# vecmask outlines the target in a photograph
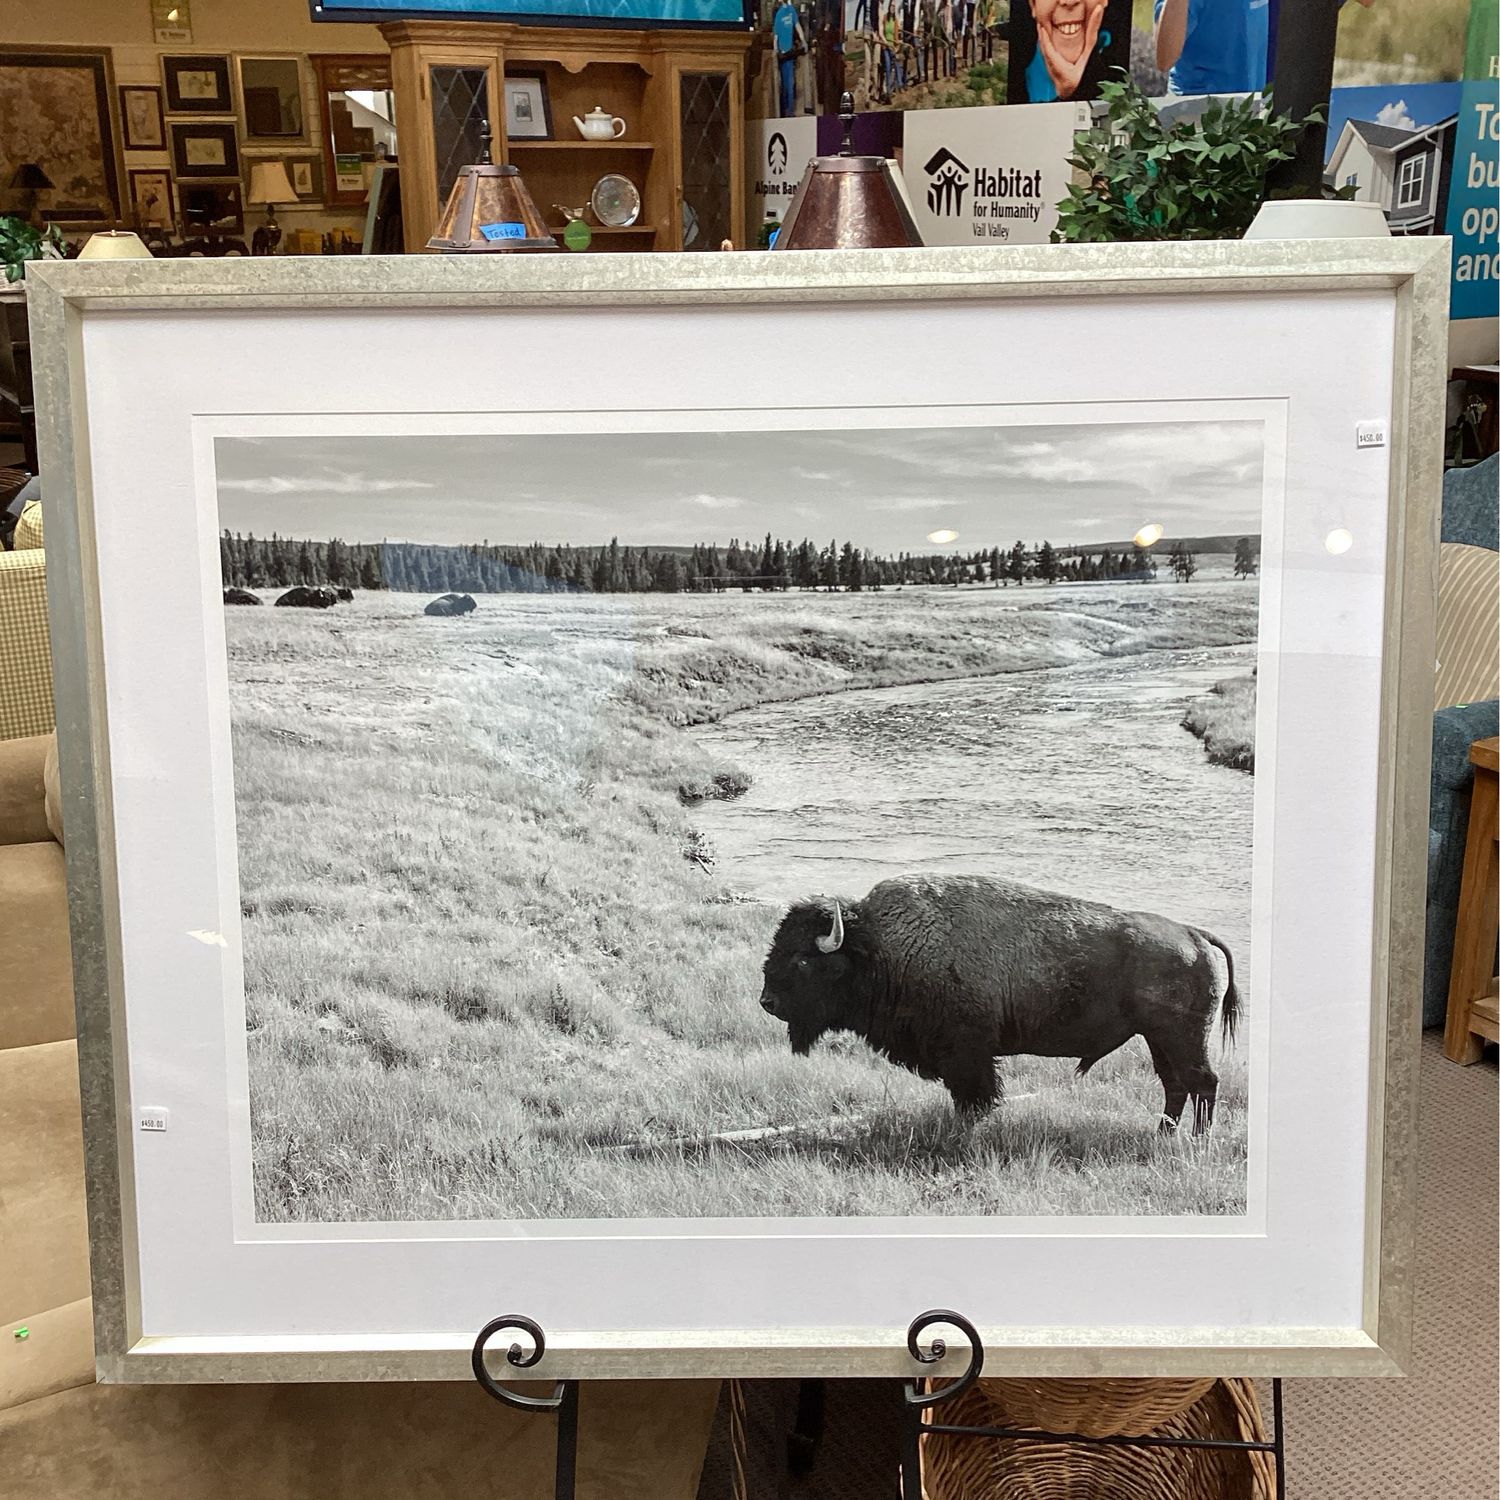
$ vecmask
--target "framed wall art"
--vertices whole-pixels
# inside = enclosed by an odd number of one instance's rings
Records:
[[[182,231],[187,237],[207,234],[240,235],[244,230],[242,184],[238,181],[195,181],[190,179],[177,185]]]
[[[903,1330],[927,1307],[956,1308],[983,1332],[991,1374],[1388,1373],[1405,1360],[1431,683],[1433,527],[1441,470],[1446,242],[1410,239],[575,261],[38,265],[31,294],[49,492],[49,544],[101,1367],[109,1380],[465,1378],[474,1334],[497,1312],[524,1311],[548,1333],[541,1376],[911,1374]],[[585,333],[593,347],[631,351],[631,380],[603,389],[554,356]],[[333,331],[343,347],[401,346],[400,361],[330,364]],[[790,330],[805,347],[902,355],[787,364]]]
[[[124,148],[128,150],[162,151],[166,149],[166,138],[161,89],[155,86],[125,85],[118,89]]]
[[[231,114],[233,110],[229,59],[222,55],[162,55],[161,62],[168,114]]]
[[[171,127],[173,169],[178,179],[234,177],[240,171],[236,128],[233,122],[172,122]]]
[[[158,229],[169,234],[174,230],[176,219],[171,173],[163,168],[130,169],[128,175],[132,224]]]
[[[291,143],[308,139],[300,59],[295,55],[237,55],[235,61],[240,103],[240,114],[246,141]]]
[[[123,175],[112,119],[113,72],[109,52],[89,49],[0,47],[0,202],[6,212],[37,213],[45,220],[69,227],[111,223],[120,216]],[[21,191],[10,187],[21,168],[38,167],[49,186]]]
[[[290,183],[300,203],[314,204],[324,201],[323,158],[321,154],[312,152],[284,155],[278,153],[250,155],[247,151],[243,159],[247,174],[256,161],[275,159],[283,163]]]
[[[542,71],[513,71],[507,72],[504,81],[504,91],[507,137],[519,140],[552,139],[552,127],[547,79]]]

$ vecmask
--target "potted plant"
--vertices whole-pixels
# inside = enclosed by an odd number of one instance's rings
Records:
[[[1071,163],[1086,180],[1071,184],[1052,237],[1055,242],[1100,242],[1179,239],[1236,239],[1243,236],[1266,196],[1267,176],[1274,164],[1291,159],[1296,138],[1305,125],[1321,118],[1316,112],[1301,122],[1274,113],[1270,105],[1256,96],[1213,98],[1199,118],[1165,122],[1155,104],[1128,77],[1100,85],[1107,115],[1076,138]]]
[[[18,282],[25,275],[25,262],[41,259],[62,259],[66,257],[65,241],[55,225],[40,229],[16,215],[0,215],[0,261],[4,264],[6,283]]]

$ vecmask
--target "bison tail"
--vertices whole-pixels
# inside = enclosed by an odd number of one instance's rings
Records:
[[[1236,981],[1233,957],[1229,947],[1221,940],[1208,932],[1201,932],[1201,936],[1224,956],[1227,968],[1227,983],[1222,1002],[1221,1025],[1221,1040],[1226,1046],[1234,1041],[1242,1012],[1242,999]]]

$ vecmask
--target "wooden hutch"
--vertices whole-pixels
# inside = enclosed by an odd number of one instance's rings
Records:
[[[489,124],[492,159],[517,165],[537,206],[559,237],[566,220],[555,205],[585,206],[599,177],[614,171],[628,177],[641,192],[642,210],[635,226],[605,229],[589,214],[593,250],[718,250],[724,238],[745,245],[744,72],[751,36],[742,32],[592,29],[449,21],[401,21],[381,27],[390,47],[399,130],[405,250],[424,250],[459,169],[480,159],[482,129]],[[505,126],[503,79],[508,71],[545,78],[550,118],[549,139],[509,139]],[[584,141],[572,122],[597,106],[627,121],[626,135],[617,141]]]

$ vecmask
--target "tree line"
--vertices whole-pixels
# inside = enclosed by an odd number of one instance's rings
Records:
[[[617,539],[601,547],[444,545],[399,542],[353,543],[223,533],[219,539],[223,584],[253,589],[322,585],[415,592],[577,592],[784,591],[792,589],[859,592],[894,586],[983,584],[1024,586],[1028,582],[1149,581],[1158,575],[1151,549],[1139,546],[1061,553],[1047,540],[1032,548],[1019,539],[1008,550],[996,546],[963,554],[876,554],[833,539],[824,547],[807,539],[794,543],[767,535],[761,545],[733,540],[724,548],[709,543],[686,548],[621,547]],[[1198,567],[1195,555],[1180,541],[1169,552],[1168,565],[1175,579],[1190,582]],[[1249,577],[1257,567],[1250,538],[1241,538],[1236,550],[1235,574]]]

